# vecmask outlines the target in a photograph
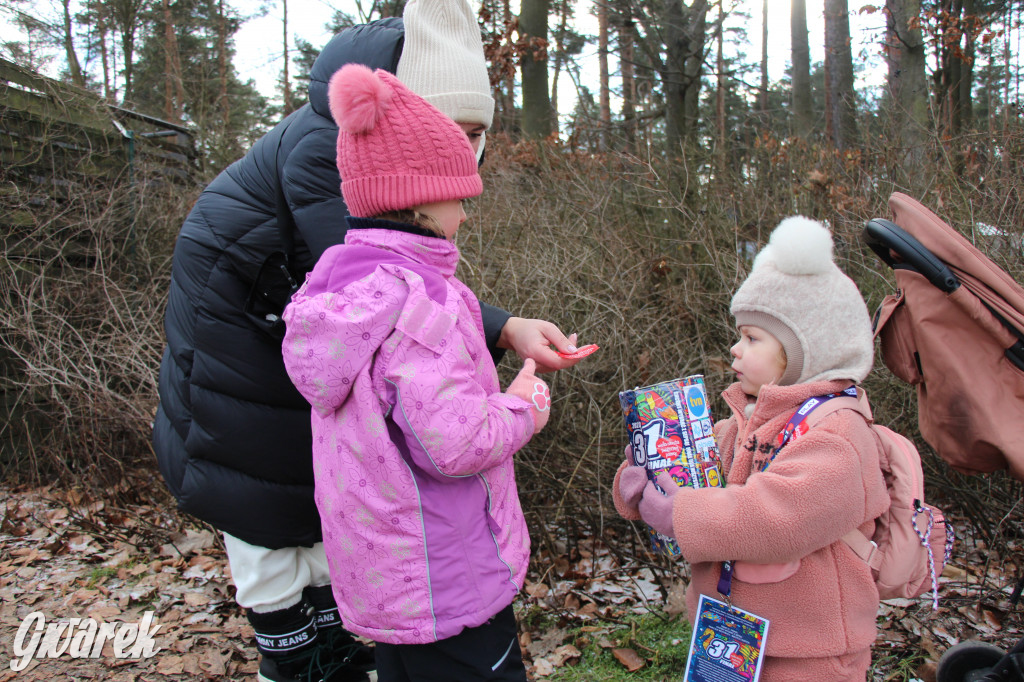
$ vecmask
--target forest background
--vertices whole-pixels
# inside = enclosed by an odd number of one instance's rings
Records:
[[[626,441],[617,391],[677,376],[703,373],[713,395],[729,384],[730,297],[778,220],[797,212],[826,222],[836,236],[837,256],[874,309],[893,288],[891,273],[861,242],[864,221],[888,216],[887,199],[896,190],[920,199],[1020,281],[1024,223],[1020,44],[1024,3],[1019,0],[890,0],[849,7],[845,0],[774,2],[615,0],[593,4],[594,21],[579,21],[574,3],[554,0],[486,1],[478,3],[497,107],[484,167],[485,194],[474,202],[458,243],[465,257],[459,274],[481,297],[520,314],[552,320],[602,349],[573,369],[550,377],[555,405],[550,426],[519,456],[517,473],[536,548],[523,626],[580,627],[528,653],[539,676],[541,660],[586,661],[591,680],[603,656],[629,670],[628,649],[652,672],[674,660],[640,635],[645,625],[600,587],[627,575],[633,585],[653,585],[652,621],[680,628],[672,604],[687,567],[647,553],[643,527],[616,519],[607,490]],[[173,505],[158,480],[149,439],[163,339],[162,317],[176,232],[204,183],[241,155],[268,127],[305,101],[304,78],[320,46],[289,33],[284,4],[273,7],[282,24],[265,49],[292,53],[271,95],[240,77],[233,38],[247,16],[224,0],[93,0],[48,6],[0,0],[0,13],[16,31],[4,32],[0,76],[0,238],[0,377],[3,383],[0,466],[7,501],[1,542],[44,539],[0,568],[17,594],[32,563],[74,553],[53,527],[37,523],[19,496],[38,494],[66,505],[74,532],[89,532],[104,550],[129,545],[137,555],[175,534],[204,532],[200,524],[152,510]],[[876,679],[927,679],[929,665],[953,641],[976,636],[1008,647],[1021,631],[1021,617],[1009,597],[1022,570],[1021,484],[1000,473],[968,478],[953,471],[919,438],[915,395],[880,363],[865,383],[879,421],[915,437],[925,457],[930,496],[958,523],[961,539],[937,614],[920,603],[888,605],[918,624],[895,635],[889,610],[876,660]],[[117,134],[113,142],[77,142],[66,117],[39,117],[30,136],[13,133],[24,96],[46,99],[56,112],[87,108]],[[330,29],[402,12],[402,1],[394,0],[335,14]],[[766,32],[768,13],[786,10],[792,30],[784,43]],[[768,45],[788,62],[783,77],[770,77]],[[125,522],[124,511],[141,505],[159,520]],[[133,137],[123,127],[141,116],[156,131]],[[851,35],[851,18],[871,18],[872,33]],[[616,647],[594,634],[600,626],[618,628]],[[808,32],[808,15],[823,16],[824,32]],[[174,152],[157,145],[166,137],[187,141]],[[120,567],[100,578],[132,583]],[[499,369],[506,382],[516,368],[507,360]],[[715,397],[712,414],[725,415],[725,406]],[[102,551],[85,560],[101,569]],[[237,650],[225,665],[244,666]]]

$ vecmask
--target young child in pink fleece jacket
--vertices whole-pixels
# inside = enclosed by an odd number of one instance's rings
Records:
[[[888,507],[888,496],[879,465],[879,443],[863,416],[846,409],[832,413],[773,455],[779,431],[806,399],[841,391],[863,380],[873,365],[873,336],[867,308],[854,283],[832,261],[832,238],[825,226],[800,216],[783,220],[755,261],[751,274],[735,294],[731,306],[741,339],[731,349],[737,380],[722,394],[733,415],[715,426],[726,484],[724,488],[679,488],[668,482],[665,495],[647,480],[645,469],[624,462],[612,484],[616,508],[626,519],[642,519],[662,533],[675,538],[693,570],[687,598],[692,625],[701,593],[719,600],[718,583],[724,561],[733,561],[731,600],[736,607],[770,620],[761,679],[765,682],[863,682],[870,666],[879,600],[871,569],[840,539],[856,527],[870,537],[875,519]]]
[[[290,378],[311,404],[315,490],[335,597],[345,628],[376,641],[376,671],[381,682],[444,679],[526,680],[511,604],[524,582],[531,543],[514,480],[513,457],[548,420],[550,399],[547,385],[534,375],[535,363],[530,358],[506,392],[502,392],[484,334],[479,303],[471,291],[454,276],[460,253],[451,240],[466,217],[461,200],[481,194],[476,155],[460,127],[385,71],[348,64],[329,83],[330,110],[338,124],[337,160],[343,196],[351,214],[344,244],[327,249],[285,311],[284,359]]]

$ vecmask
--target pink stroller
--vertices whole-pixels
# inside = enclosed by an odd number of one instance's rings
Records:
[[[906,195],[894,193],[888,201],[894,220],[875,219],[868,222],[863,235],[867,244],[894,272],[898,290],[884,299],[874,325],[885,364],[897,377],[916,387],[921,435],[952,468],[974,475],[1007,468],[1012,477],[1024,481],[1024,444],[1019,425],[1024,423],[1024,291],[1011,277],[927,208]],[[936,682],[959,682],[1024,680],[1024,639],[1008,652],[982,642],[962,642],[950,648],[941,658]]]

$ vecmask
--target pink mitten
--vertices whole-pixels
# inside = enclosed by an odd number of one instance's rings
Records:
[[[673,514],[674,501],[679,489],[675,482],[667,472],[661,472],[656,477],[657,484],[665,493],[660,492],[653,482],[648,482],[644,489],[642,498],[638,505],[640,513],[645,522],[658,532],[669,537],[675,537],[674,531]]]
[[[550,391],[547,384],[536,376],[536,362],[529,358],[524,361],[524,366],[508,388],[507,393],[521,398],[531,404],[531,410],[535,426],[534,433],[541,431],[546,424],[550,415],[550,408],[551,402]]]
[[[644,467],[630,465],[623,468],[618,480],[618,488],[622,503],[629,510],[639,514],[638,507],[648,481],[647,472]]]

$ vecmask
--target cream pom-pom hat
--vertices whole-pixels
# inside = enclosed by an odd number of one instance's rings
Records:
[[[819,222],[800,216],[784,219],[772,233],[768,243],[756,257],[751,273],[732,298],[731,311],[738,326],[749,325],[759,327],[773,335],[782,344],[787,356],[787,367],[778,384],[787,385],[823,380],[848,379],[860,383],[872,369],[874,350],[871,320],[865,303],[855,283],[838,268],[832,257],[833,241],[828,229]]]
[[[395,74],[409,89],[423,97],[456,122],[480,124],[488,128],[492,125],[494,106],[480,28],[473,10],[466,0],[408,0],[403,15],[405,35],[403,50]]]

